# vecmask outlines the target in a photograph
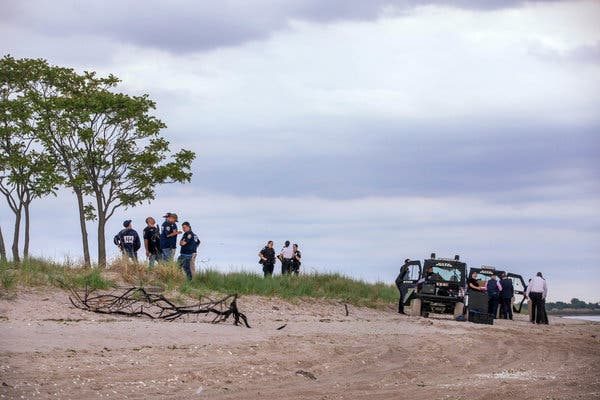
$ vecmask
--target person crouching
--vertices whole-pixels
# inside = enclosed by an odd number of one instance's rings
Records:
[[[200,241],[196,235],[192,232],[190,223],[185,221],[182,225],[183,231],[183,235],[180,241],[180,254],[178,259],[178,263],[181,267],[185,273],[188,280],[192,280],[191,264],[192,258],[196,252]]]

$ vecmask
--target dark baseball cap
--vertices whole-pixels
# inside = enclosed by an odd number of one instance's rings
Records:
[[[177,220],[178,222],[178,218],[177,214],[168,212],[169,213],[165,213],[167,214],[163,216],[163,218],[174,217],[176,222]]]
[[[125,227],[127,227],[131,224],[132,220],[126,220],[123,222],[123,226]]]

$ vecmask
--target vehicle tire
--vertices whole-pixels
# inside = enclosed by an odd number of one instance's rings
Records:
[[[421,299],[414,299],[410,301],[410,306],[409,315],[412,316],[420,316],[421,314],[421,308],[422,304]]]
[[[455,305],[453,314],[454,318],[458,318],[456,317],[461,316],[464,314],[464,307],[465,307],[463,302],[457,302]]]

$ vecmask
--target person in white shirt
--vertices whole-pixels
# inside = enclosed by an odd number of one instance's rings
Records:
[[[534,278],[530,281],[525,294],[530,300],[530,306],[532,310],[531,317],[531,322],[539,324],[544,323],[544,318],[545,312],[544,307],[545,299],[547,295],[547,285],[545,280],[543,277],[541,272],[538,272]]]
[[[282,263],[282,275],[289,274],[292,272],[292,268],[293,262],[294,252],[289,240],[287,240],[280,254],[280,258]]]

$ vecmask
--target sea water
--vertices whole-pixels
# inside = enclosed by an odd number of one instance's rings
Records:
[[[563,318],[576,319],[589,321],[600,322],[600,315],[572,315],[570,316],[563,316]]]

